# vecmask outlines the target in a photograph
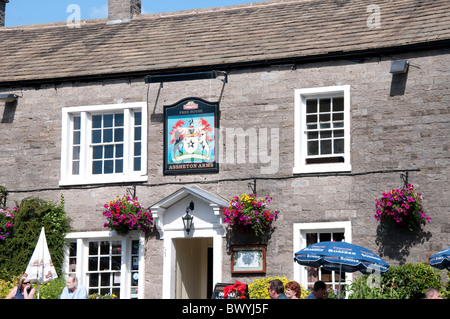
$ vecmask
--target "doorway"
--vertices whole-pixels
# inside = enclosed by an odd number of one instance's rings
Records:
[[[175,238],[174,243],[176,254],[175,295],[175,299],[208,299],[211,295],[211,289],[213,262],[213,258],[211,257],[213,244],[213,238]]]

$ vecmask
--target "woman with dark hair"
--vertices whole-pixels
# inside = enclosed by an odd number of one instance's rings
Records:
[[[18,286],[17,286],[13,288],[5,299],[33,299],[35,294],[35,288],[30,286],[30,281],[23,275],[22,274],[19,278],[18,282]]]

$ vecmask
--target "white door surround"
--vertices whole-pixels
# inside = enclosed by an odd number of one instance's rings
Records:
[[[162,298],[171,299],[175,298],[176,276],[176,247],[174,239],[187,238],[212,238],[213,246],[213,288],[217,282],[222,282],[223,248],[223,239],[226,235],[226,228],[222,221],[222,208],[228,206],[228,201],[220,197],[214,195],[196,186],[185,186],[172,194],[152,205],[151,208],[156,227],[160,235],[160,239],[164,240],[163,273],[163,285]],[[194,202],[194,210],[189,212],[194,218],[189,234],[185,231],[182,219],[191,201]]]

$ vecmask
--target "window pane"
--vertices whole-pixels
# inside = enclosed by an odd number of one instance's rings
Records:
[[[102,161],[94,161],[93,164],[92,173],[95,174],[102,174]]]
[[[119,159],[121,160],[116,160],[115,163],[115,173],[123,173],[123,160]]]
[[[135,127],[135,141],[137,141],[141,140],[142,136],[141,138],[141,127]]]
[[[111,245],[112,247],[112,251],[111,249],[112,254],[121,254],[121,242],[119,241],[113,241]]]
[[[306,103],[306,113],[317,113],[317,100],[315,99],[311,100],[307,100]]]
[[[122,158],[123,156],[123,144],[119,144],[115,146],[115,157],[118,158]]]
[[[110,270],[110,257],[100,257],[100,269],[98,270]]]
[[[333,113],[333,121],[343,121],[344,119],[344,113]]]
[[[111,274],[109,273],[102,273],[101,276],[101,286],[110,286],[110,282]]]
[[[74,146],[73,149],[73,160],[79,160],[80,158],[80,146]]]
[[[104,158],[113,158],[114,156],[114,145],[106,145],[104,148],[105,153]]]
[[[103,143],[108,143],[113,141],[113,130],[111,129],[104,129],[103,132]]]
[[[307,115],[306,120],[306,121],[308,124],[311,123],[316,123],[317,121],[317,115]]]
[[[107,114],[103,115],[103,127],[106,128],[113,127],[113,114]]]
[[[111,269],[114,270],[120,270],[121,268],[121,256],[113,256],[112,258],[112,262]]]
[[[79,131],[74,131],[73,136],[73,144],[77,144],[76,145],[80,144],[80,140],[81,132]]]
[[[319,121],[322,122],[329,122],[330,120],[330,114],[320,114],[320,118]]]
[[[310,140],[314,139],[318,139],[318,132],[308,132],[307,135],[307,139]]]
[[[113,170],[114,166],[114,161],[112,160],[105,160],[104,163],[104,173],[106,174],[110,174],[114,172]]]
[[[89,286],[92,287],[97,287],[99,282],[99,274],[93,273],[95,274],[89,274]]]
[[[322,139],[326,139],[331,138],[332,134],[332,132],[330,131],[321,131],[320,134],[320,138]]]
[[[102,116],[100,115],[94,115],[92,118],[92,128],[101,128],[102,126]]]
[[[96,257],[89,257],[89,263],[88,270],[91,271],[97,271],[98,269],[98,258]]]
[[[115,114],[115,125],[116,127],[120,126],[124,126],[124,117],[123,113],[118,113],[120,114]]]
[[[94,146],[93,149],[93,159],[102,159],[103,157],[103,147],[101,146]]]
[[[101,255],[105,255],[109,254],[110,250],[110,242],[108,241],[102,241],[100,244],[100,253]]]
[[[142,112],[137,112],[134,114],[135,118],[135,125],[142,125]]]
[[[334,141],[334,154],[340,153],[344,153],[344,140],[342,139],[337,139],[335,140]]]
[[[336,97],[338,98],[333,98],[333,112],[343,112],[344,110],[344,98],[342,97]]]
[[[89,242],[89,255],[97,255],[98,253],[98,242]]]
[[[135,144],[134,142],[134,156],[140,156],[141,154],[141,144],[140,142],[136,142]]]
[[[102,137],[102,131],[100,130],[93,130],[92,133],[92,143],[96,144],[97,143],[101,143]]]
[[[308,155],[318,155],[318,141],[310,141],[306,144],[308,145],[308,151],[307,149]]]
[[[124,129],[122,128],[116,128],[114,131],[114,142],[123,142],[124,136]]]
[[[319,236],[319,242],[327,241],[331,241],[331,233],[320,233]]]
[[[329,99],[320,99],[320,111],[321,113],[326,112],[330,112],[331,108],[331,99],[327,98]]]
[[[322,140],[320,143],[320,154],[322,155],[331,154],[331,140]]]
[[[135,159],[134,157],[134,171],[140,171],[141,169],[141,159],[140,157],[136,157]]]
[[[81,117],[79,116],[74,116],[73,119],[73,126],[74,130],[80,130],[81,128]]]
[[[72,174],[75,175],[79,175],[80,171],[79,173],[80,167],[80,162],[78,161],[74,161],[72,164]]]

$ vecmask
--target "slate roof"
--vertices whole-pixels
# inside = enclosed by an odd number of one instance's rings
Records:
[[[338,55],[347,52],[374,50],[423,44],[428,45],[439,42],[447,45],[450,38],[450,0],[379,0],[375,1],[359,0],[279,0],[258,2],[236,6],[184,11],[161,14],[147,14],[139,16],[129,23],[108,24],[106,19],[82,21],[80,28],[68,28],[66,23],[47,24],[0,28],[0,83],[56,79],[61,78],[106,76],[120,74],[153,74],[170,70],[206,69],[272,61],[286,61],[318,56]],[[373,13],[368,6],[372,3],[380,7],[380,28],[368,28],[367,19]]]

